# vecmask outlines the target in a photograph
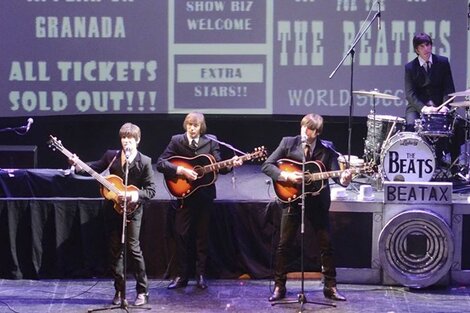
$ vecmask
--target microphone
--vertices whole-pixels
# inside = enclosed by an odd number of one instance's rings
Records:
[[[129,147],[125,147],[125,156],[127,160],[130,156],[131,152],[131,148]]]
[[[24,128],[26,128],[25,132],[28,132],[30,128],[34,121],[33,118],[28,118],[26,127]]]
[[[305,134],[301,134],[301,143],[305,144],[307,141],[307,135]]]
[[[378,5],[378,30],[381,30],[381,7],[380,0],[377,1]]]

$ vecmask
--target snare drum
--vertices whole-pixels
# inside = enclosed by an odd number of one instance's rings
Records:
[[[348,156],[346,155],[342,155],[338,157],[338,161],[340,169],[341,171],[345,170],[349,168],[363,168],[364,164],[364,160],[354,155],[350,155],[349,158],[349,165],[348,162]]]
[[[373,114],[368,115],[367,128],[367,137],[365,141],[365,145],[364,152],[366,160],[373,160],[375,154],[377,160],[374,160],[378,165],[381,151],[383,144],[387,139],[392,137],[396,133],[404,130],[405,123],[405,119],[398,117],[387,115],[375,115],[375,120]]]
[[[453,131],[455,117],[453,114],[438,112],[433,113],[422,113],[420,119],[416,121],[415,129],[420,135],[434,137],[448,137],[452,135]]]
[[[433,149],[427,144],[425,140],[417,134],[412,132],[402,132],[393,136],[388,142],[384,144],[381,156],[381,173],[384,180],[395,181],[405,181],[410,182],[429,181],[432,179],[435,169],[435,157]]]

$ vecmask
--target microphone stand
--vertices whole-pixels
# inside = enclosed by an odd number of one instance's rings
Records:
[[[246,155],[248,153],[243,152],[229,144],[219,140],[214,136],[210,134],[206,134],[205,136],[211,140],[212,140],[217,143],[226,147],[227,147],[233,151],[234,151],[234,156],[238,156],[236,154],[237,152],[242,155]],[[232,184],[232,188],[235,189],[236,187],[236,179],[235,170],[233,167],[232,172],[232,179],[231,177]]]
[[[303,308],[305,303],[315,304],[333,307],[336,307],[336,304],[332,303],[319,302],[313,301],[308,301],[305,295],[304,288],[305,275],[304,274],[304,247],[305,213],[305,188],[306,166],[305,168],[306,161],[305,148],[307,144],[306,141],[302,143],[303,156],[302,159],[302,178],[301,191],[302,193],[300,198],[301,200],[298,205],[301,207],[300,244],[301,253],[300,257],[301,273],[301,291],[297,296],[297,300],[286,300],[276,301],[271,304],[272,306],[282,304],[300,303],[300,307],[299,312],[303,312]],[[313,151],[309,151],[310,153]],[[304,139],[301,140],[304,141]]]
[[[329,76],[329,79],[331,79],[344,62],[349,54],[351,59],[350,70],[350,101],[348,121],[348,162],[350,161],[351,149],[352,127],[353,105],[353,87],[354,59],[355,51],[354,49],[359,42],[363,35],[367,32],[371,25],[375,20],[381,16],[380,8],[373,17],[372,19],[362,31],[357,35],[350,48],[336,67]]]
[[[111,310],[120,309],[125,311],[129,313],[129,309],[135,309],[150,310],[150,307],[137,307],[135,306],[129,307],[126,297],[127,255],[127,207],[128,203],[127,192],[128,181],[129,167],[129,155],[126,150],[125,157],[125,165],[124,194],[124,200],[122,208],[122,221],[121,246],[123,257],[123,287],[121,291],[121,304],[118,306],[109,307],[94,309],[89,309],[88,312],[104,311]]]
[[[3,132],[12,131],[19,135],[24,135],[29,131],[28,126],[21,126],[17,127],[8,127],[0,129],[0,133]]]

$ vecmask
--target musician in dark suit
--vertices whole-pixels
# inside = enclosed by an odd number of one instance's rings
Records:
[[[216,185],[212,183],[206,186],[199,186],[188,196],[177,200],[175,219],[177,276],[168,284],[168,289],[187,287],[189,276],[195,263],[196,286],[201,289],[206,289],[208,286],[205,274],[208,248],[210,211],[213,205],[213,201],[216,197]],[[176,156],[180,157],[193,158],[197,161],[197,156],[206,155],[212,156],[216,162],[221,161],[221,154],[219,144],[213,140],[206,133],[207,128],[204,115],[198,112],[191,112],[184,119],[183,126],[185,133],[172,136],[168,145],[157,161],[157,170],[163,173],[166,179],[182,177],[189,182],[196,182],[199,176],[192,168],[172,163],[168,159]],[[221,168],[219,174],[226,174],[231,171],[232,167]],[[233,166],[239,166],[243,162],[235,156]],[[195,259],[191,256],[195,255]]]
[[[124,192],[126,189],[123,184],[122,193],[116,198],[121,205],[124,201],[126,196],[127,208],[135,210],[127,216],[126,237],[128,250],[127,259],[132,267],[136,282],[136,297],[133,305],[140,306],[148,303],[148,284],[144,260],[139,239],[143,210],[142,201],[153,199],[156,192],[154,180],[154,172],[152,168],[151,158],[138,151],[137,147],[141,139],[141,131],[139,127],[131,123],[125,123],[120,129],[119,134],[122,148],[118,150],[107,150],[100,160],[86,163],[94,170],[99,173],[109,169],[109,173],[122,178],[124,183],[128,164],[127,186],[134,185],[137,189]],[[117,305],[126,300],[123,296],[125,271],[123,261],[122,228],[123,216],[114,207],[115,202],[107,200],[104,208],[106,234],[109,241],[111,268],[114,278],[115,295],[111,303]],[[76,164],[76,155],[70,160],[76,166],[75,170],[79,175],[85,172]]]
[[[292,137],[284,137],[277,148],[268,158],[262,166],[262,171],[275,181],[289,182],[298,186],[302,184],[303,174],[299,171],[282,171],[277,165],[277,161],[281,159],[288,159],[302,163],[304,156],[307,162],[314,161],[325,166],[324,171],[339,170],[337,159],[338,155],[334,150],[323,143],[318,137],[323,131],[323,118],[316,114],[308,114],[302,118],[300,125],[301,129],[300,135]],[[324,278],[324,296],[334,300],[346,301],[345,297],[339,293],[336,287],[336,270],[333,255],[333,249],[329,231],[329,210],[331,201],[328,181],[323,189],[317,194],[306,194],[305,199],[305,218],[313,227],[320,251],[322,271]],[[301,210],[300,206],[301,196],[295,201],[283,204],[280,228],[280,238],[276,253],[275,276],[275,288],[273,294],[269,297],[269,301],[276,301],[285,297],[287,275],[286,268],[292,248],[301,220]],[[339,181],[344,187],[350,183],[352,176],[350,171],[346,170],[341,175]]]
[[[437,113],[448,114],[450,108],[449,104],[443,106],[439,109],[438,107],[449,99],[449,94],[454,93],[455,89],[450,64],[448,58],[438,55],[432,53],[433,44],[430,35],[423,33],[419,33],[414,36],[413,41],[413,46],[417,56],[410,62],[405,65],[405,91],[408,104],[406,108],[406,131],[415,131],[415,120],[420,118],[421,114],[428,114]],[[457,123],[454,129],[454,135],[450,137],[450,140],[441,140],[438,144],[436,153],[439,161],[443,150],[449,150],[452,162],[456,161],[460,154],[460,147],[464,142],[464,133],[461,124]]]

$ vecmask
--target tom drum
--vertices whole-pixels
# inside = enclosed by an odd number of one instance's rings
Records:
[[[434,137],[448,137],[452,135],[454,126],[454,122],[455,118],[454,114],[444,113],[439,113],[422,113],[421,118],[415,121],[415,129],[420,135]]]
[[[375,120],[373,114],[368,115],[367,128],[367,135],[364,148],[365,159],[369,161],[374,160],[378,164],[381,151],[383,145],[386,140],[391,137],[398,132],[404,130],[405,123],[405,119],[398,117],[387,115],[375,115]],[[375,154],[375,160],[373,159]]]

